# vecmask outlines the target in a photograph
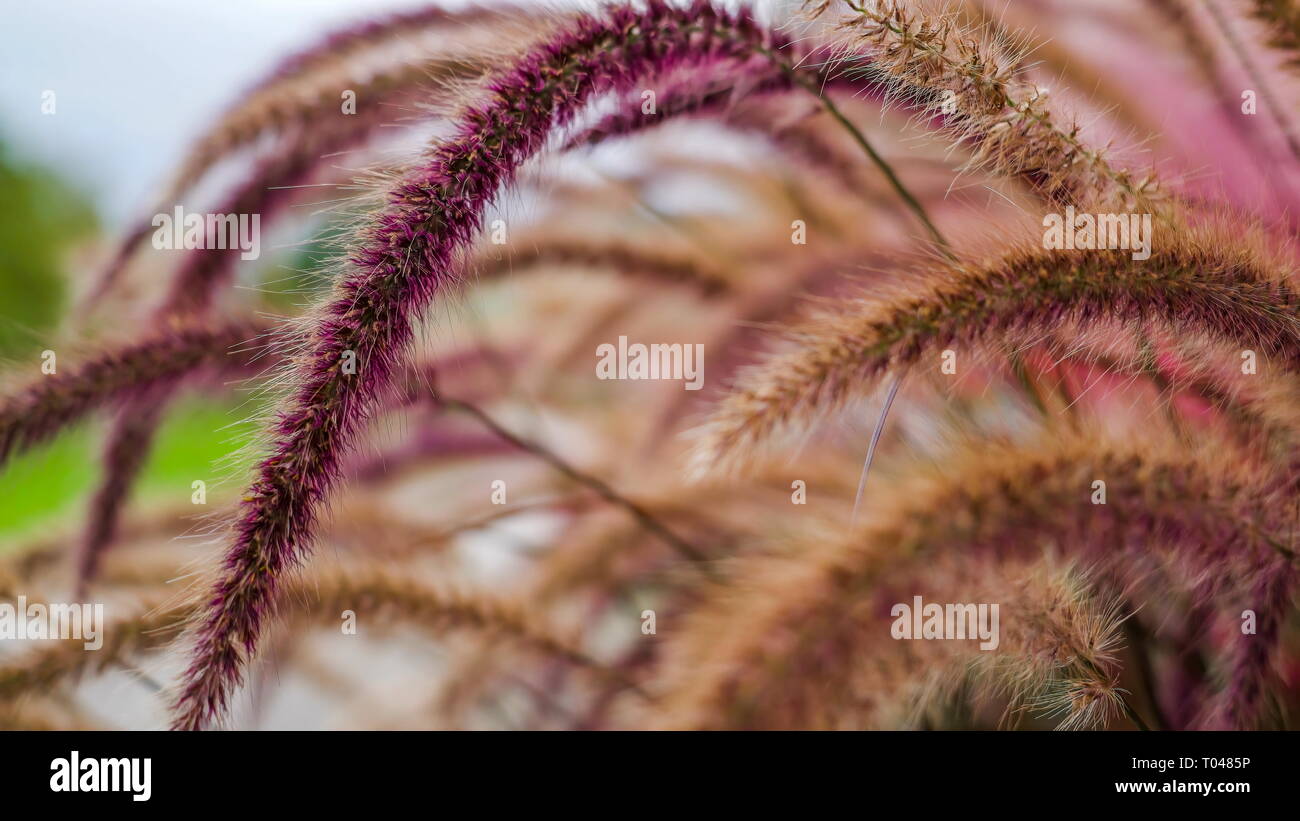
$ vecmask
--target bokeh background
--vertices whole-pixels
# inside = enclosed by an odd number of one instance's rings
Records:
[[[132,215],[152,206],[152,197],[193,140],[239,93],[265,75],[283,56],[352,21],[424,5],[416,0],[233,0],[217,4],[147,0],[62,0],[54,3],[6,3],[0,40],[5,69],[0,72],[0,295],[0,364],[18,364],[39,356],[82,283],[111,250],[111,243]],[[50,444],[18,457],[0,475],[0,552],[80,513],[97,476],[100,419],[73,429]],[[229,453],[239,434],[226,426],[244,413],[208,401],[188,402],[165,422],[136,495],[142,500],[183,487]],[[299,266],[296,259],[311,249],[281,249],[259,261],[269,279]],[[42,114],[42,94],[55,91],[55,114]]]
[[[601,383],[590,369],[594,345],[620,336],[709,344],[733,368],[762,348],[759,338],[812,301],[908,272],[931,248],[900,200],[810,95],[758,99],[729,123],[685,117],[629,138],[541,158],[489,213],[510,219],[509,249],[482,248],[474,263],[491,274],[429,311],[417,328],[419,364],[434,364],[447,395],[491,403],[491,416],[661,513],[741,567],[831,540],[856,514],[862,461],[886,401],[882,390],[815,424],[740,483],[690,487],[683,477],[687,436],[703,398],[667,385]],[[237,0],[220,4],[72,0],[5,10],[0,46],[0,379],[31,377],[47,347],[74,361],[85,348],[134,337],[177,257],[143,252],[84,335],[78,313],[89,284],[135,219],[156,209],[158,193],[199,135],[286,56],[348,24],[427,4],[421,0]],[[358,454],[358,480],[330,504],[331,529],[312,566],[342,576],[366,561],[404,580],[452,582],[500,596],[547,590],[545,614],[580,630],[588,654],[640,664],[642,608],[691,613],[699,580],[623,511],[596,503],[533,454],[503,446],[466,419],[414,401],[380,418]],[[1032,42],[1047,67],[1031,69],[1035,87],[1078,118],[1086,145],[1115,144],[1118,164],[1141,171],[1150,162],[1182,195],[1294,222],[1300,179],[1271,118],[1242,119],[1236,94],[1250,83],[1224,43],[1211,38],[1215,59],[1201,60],[1156,13],[1165,0],[968,0]],[[422,618],[394,618],[383,641],[352,641],[331,624],[272,646],[234,713],[237,728],[573,726],[588,702],[584,681],[558,699],[554,664],[523,670],[487,636],[447,645],[411,630]],[[212,395],[176,394],[129,504],[168,526],[135,534],[112,603],[132,615],[144,603],[177,591],[198,562],[220,555],[195,520],[229,511],[248,482],[239,451],[258,432],[264,392],[236,383]],[[263,232],[261,259],[243,265],[224,297],[245,315],[293,317],[328,281],[334,215],[324,204],[382,191],[440,123],[414,122],[331,164],[330,172],[374,171],[372,191],[333,172],[276,229]],[[960,172],[968,150],[921,136],[905,110],[844,94],[843,107],[913,188],[958,249],[996,248],[1025,228],[1037,230],[1041,206],[1023,186],[981,170]],[[0,473],[0,556],[68,558],[101,475],[101,452],[111,414],[100,414],[9,461]],[[1016,384],[979,359],[954,385],[914,379],[901,395],[871,481],[879,488],[942,456],[970,427],[995,436],[1032,431],[1037,417]],[[165,727],[162,691],[185,664],[170,648],[79,679],[73,689],[31,687],[35,697],[68,696],[53,715],[76,726]],[[593,240],[687,260],[724,280],[735,296],[719,305],[652,278],[593,277],[562,259],[519,277],[512,265],[542,241],[579,246]],[[1090,410],[1132,425],[1160,412],[1150,393],[1109,390],[1132,380],[1112,373],[1106,389],[1089,393]],[[211,169],[192,199],[200,204],[244,178],[240,164]],[[767,138],[801,135],[830,150],[805,164]],[[511,482],[511,509],[487,515],[484,487],[504,475]],[[1180,603],[1162,592],[1147,614],[1151,622],[1182,624]],[[978,713],[953,712],[950,726],[997,727],[1002,704]],[[44,567],[47,599],[65,600],[72,582],[64,567]],[[792,478],[817,485],[812,503],[788,516]],[[782,19],[800,0],[756,2],[765,20]],[[211,479],[203,514],[190,505],[191,481]],[[967,581],[966,567],[926,567],[926,577]],[[828,243],[795,243],[792,219]],[[698,671],[679,654],[677,669],[687,684]],[[698,644],[711,654],[716,635],[704,629]],[[54,114],[42,113],[45,92],[56,94]],[[1079,392],[1098,383],[1081,367]]]

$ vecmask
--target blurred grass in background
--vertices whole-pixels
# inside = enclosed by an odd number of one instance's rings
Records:
[[[39,351],[55,346],[67,329],[58,327],[67,307],[73,273],[68,268],[71,250],[100,234],[99,221],[88,198],[47,169],[21,163],[0,143],[0,294],[0,369],[9,377],[18,369],[39,373]],[[0,552],[13,549],[29,538],[71,532],[81,520],[99,476],[105,416],[101,414],[43,446],[13,458],[0,469]],[[133,508],[156,502],[169,508],[189,502],[193,480],[207,481],[211,506],[214,483],[228,472],[216,464],[239,446],[249,425],[230,425],[255,413],[257,409],[240,406],[242,398],[235,395],[216,402],[194,398],[181,401],[167,415],[134,498]]]
[[[67,533],[80,521],[101,474],[100,457],[106,420],[101,418],[72,429],[46,445],[11,459],[0,474],[0,553],[22,541],[55,533]],[[208,487],[208,506],[194,508],[196,515],[208,512],[219,498],[217,483],[229,476],[223,460],[244,443],[252,425],[244,421],[249,409],[237,406],[238,398],[219,403],[194,398],[176,403],[164,420],[142,477],[133,494],[133,510],[152,503],[169,510],[188,504],[192,494],[191,483],[200,478]]]
[[[0,142],[0,261],[0,359],[8,363],[26,354],[43,349],[64,308],[68,289],[62,267],[69,249],[98,230],[95,214],[87,199],[46,169],[19,164]]]

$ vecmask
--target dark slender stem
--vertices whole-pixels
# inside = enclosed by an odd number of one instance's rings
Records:
[[[1131,722],[1135,724],[1140,731],[1149,732],[1151,728],[1141,717],[1132,706],[1125,701],[1121,701],[1121,705],[1124,712]]]
[[[1204,5],[1215,24],[1251,80],[1259,89],[1264,105],[1279,128],[1289,149],[1294,157],[1300,158],[1300,145],[1297,141],[1295,131],[1273,92],[1270,84],[1234,30],[1231,23],[1218,4],[1209,0],[1202,0]]]
[[[1153,721],[1157,729],[1164,730],[1169,729],[1169,723],[1160,705],[1155,678],[1150,656],[1150,638],[1145,629],[1137,620],[1135,613],[1124,622],[1130,648],[1136,661],[1136,672],[1145,692],[1147,702],[1151,710]]]
[[[472,416],[504,441],[543,460],[566,477],[589,488],[606,501],[625,510],[634,517],[643,528],[657,536],[682,555],[693,562],[707,575],[716,580],[716,576],[703,553],[664,525],[642,506],[621,495],[599,478],[582,472],[542,445],[521,438],[504,428],[478,407],[470,403],[452,398],[434,396],[435,400],[448,409],[463,411]]]
[[[933,223],[922,205],[906,187],[891,166],[874,148],[861,131],[820,88],[770,50],[758,49],[775,64],[796,84],[817,98],[823,107],[850,135],[883,174],[905,204],[923,225],[941,251],[950,259],[955,258],[947,241]]]

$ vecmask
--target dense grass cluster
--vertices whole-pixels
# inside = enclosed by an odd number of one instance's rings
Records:
[[[1297,11],[1287,3],[1138,2],[1118,17],[1045,0],[1002,15],[986,0],[822,0],[789,17],[712,3],[648,0],[591,11],[429,8],[351,27],[282,62],[194,145],[156,206],[199,208],[197,189],[223,163],[245,169],[209,208],[332,247],[310,271],[272,278],[233,249],[151,250],[145,213],[85,284],[54,372],[19,365],[0,399],[0,461],[37,446],[98,411],[110,414],[101,475],[79,535],[63,533],[0,556],[0,596],[104,599],[112,616],[101,651],[62,641],[0,658],[0,723],[16,726],[85,726],[76,683],[122,666],[150,686],[151,720],[182,729],[253,725],[277,684],[336,702],[347,726],[782,728],[1254,728],[1290,726],[1300,695],[1294,598],[1300,485],[1300,312],[1292,241],[1299,175],[1286,113],[1268,107],[1293,96]],[[265,411],[261,437],[229,462],[227,486],[170,506],[130,497],[159,424],[182,392],[217,398],[233,389]],[[891,636],[892,606],[914,598],[999,604],[1002,637],[991,650],[965,638],[907,642]],[[601,380],[592,352],[623,338],[703,350],[704,390],[684,391],[681,380]],[[1119,248],[1064,250],[1043,240],[1042,225],[1064,210],[1150,217],[1149,259]],[[380,710],[362,658],[428,641],[446,652],[436,671]],[[1145,77],[1088,60],[1100,27],[1119,66],[1143,65]],[[1240,106],[1243,76],[1265,111]],[[341,685],[349,669],[372,689]]]

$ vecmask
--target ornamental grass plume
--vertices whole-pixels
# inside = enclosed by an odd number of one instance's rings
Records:
[[[49,438],[94,409],[139,395],[159,384],[192,375],[212,367],[225,371],[248,369],[263,353],[257,346],[258,335],[265,330],[259,323],[239,321],[226,324],[189,326],[178,325],[135,342],[92,355],[60,372],[30,379],[27,384],[12,391],[0,405],[0,462]]]
[[[145,396],[125,403],[105,445],[104,475],[92,502],[87,528],[80,550],[78,585],[82,588],[92,580],[101,553],[112,543],[120,512],[151,447],[154,431],[172,391],[162,384]],[[297,189],[309,182],[326,155],[363,141],[388,118],[382,107],[370,107],[356,117],[344,117],[327,127],[322,126],[289,145],[287,154],[273,154],[260,161],[244,184],[238,187],[216,211],[221,214],[260,214],[261,225],[270,229],[278,216],[293,203]],[[197,248],[188,252],[173,277],[164,299],[152,313],[158,323],[202,320],[210,311],[213,298],[225,289],[239,264],[241,249],[234,246],[224,249]]]
[[[78,290],[93,296],[35,356],[16,351],[0,390],[0,498],[24,510],[12,534],[1,504],[0,604],[89,598],[106,606],[101,651],[70,642],[0,642],[0,727],[702,729],[1281,729],[1300,716],[1295,598],[1300,541],[1300,320],[1294,243],[1300,174],[1277,103],[1293,94],[1286,3],[1019,4],[1007,13],[988,0],[830,0],[786,5],[616,0],[593,10],[427,6],[346,26],[282,60],[202,131],[167,179],[158,207],[258,217],[276,253],[256,260],[221,245],[154,254],[147,214],[133,214]],[[89,436],[103,439],[85,507],[68,508],[41,477]],[[1127,225],[1099,247],[1065,222],[1086,213],[1099,225]],[[221,460],[210,453],[250,416],[261,434]],[[1265,110],[1251,118],[1237,80],[1249,76]]]
[[[1011,607],[1003,654],[972,653],[966,664],[966,676],[974,686],[990,693],[1007,693],[1010,713],[1026,709],[1056,721],[1057,730],[1096,729],[1122,716],[1141,721],[1126,703],[1125,693],[1118,684],[1121,673],[1118,654],[1123,645],[1122,626],[1124,619],[1119,598],[1107,599],[1092,587],[1087,574],[1072,568],[1053,568],[1048,566],[1016,579],[1016,592],[1006,595]]]
[[[849,0],[808,0],[806,7],[814,19],[835,10],[844,13],[837,23],[844,36],[839,48],[848,67],[869,54],[877,71],[897,83],[896,95],[923,99],[936,114],[948,103],[953,110],[946,127],[954,141],[973,143],[978,147],[969,167],[986,167],[999,173],[1024,177],[1047,198],[1059,202],[1113,202],[1127,209],[1146,210],[1158,199],[1158,185],[1153,173],[1137,178],[1127,170],[1113,168],[1100,149],[1084,144],[1078,125],[1058,126],[1047,106],[1047,92],[1022,77],[1022,59],[987,41],[980,33],[964,29],[955,15],[916,14],[899,0],[856,2]]]
[[[1058,324],[1085,325],[1098,321],[1116,321],[1134,327],[1153,320],[1167,323],[1175,332],[1258,350],[1288,373],[1300,368],[1300,312],[1290,267],[1269,258],[1257,248],[1229,238],[1226,226],[1184,225],[1166,238],[1166,250],[1147,261],[1135,260],[1124,250],[1073,254],[1028,245],[1001,258],[937,266],[938,271],[895,286],[889,295],[868,295],[847,311],[842,302],[832,314],[818,315],[803,328],[789,331],[798,342],[796,351],[774,357],[747,373],[699,432],[695,462],[699,470],[724,463],[728,456],[750,452],[780,426],[803,427],[813,418],[873,389],[882,375],[937,361],[941,350],[973,347],[995,336],[1045,334]]]
[[[488,202],[522,162],[541,149],[551,130],[566,123],[593,92],[625,90],[643,72],[660,71],[692,59],[748,55],[769,40],[751,21],[722,14],[703,2],[684,12],[653,2],[644,13],[615,8],[604,18],[582,18],[560,37],[524,56],[513,70],[488,84],[489,102],[466,109],[459,136],[435,149],[427,164],[392,191],[392,208],[379,217],[351,258],[352,269],[344,278],[313,335],[315,343],[292,401],[278,412],[277,438],[235,528],[235,542],[195,633],[195,652],[175,705],[175,728],[199,729],[224,712],[231,688],[239,684],[244,657],[254,652],[262,624],[273,606],[278,574],[293,569],[307,549],[316,511],[336,477],[339,455],[368,412],[368,398],[385,389],[411,336],[410,322],[453,277],[455,255],[471,242]],[[339,366],[346,351],[362,364],[356,378],[349,378]]]
[[[741,598],[722,609],[727,626],[686,634],[683,659],[692,671],[664,709],[672,726],[752,726],[768,715],[800,725],[789,705],[795,702],[809,709],[827,699],[822,640],[832,642],[831,625],[860,596],[868,596],[901,573],[922,568],[933,550],[968,555],[989,551],[1001,558],[1029,555],[1046,542],[1088,563],[1114,562],[1116,551],[1147,550],[1167,538],[1206,595],[1237,601],[1257,568],[1289,578],[1295,556],[1280,554],[1275,545],[1285,526],[1276,505],[1295,493],[1295,476],[1282,488],[1262,466],[1245,463],[1207,445],[1193,452],[1146,432],[1142,449],[1068,431],[1054,431],[1023,445],[999,448],[996,443],[976,440],[946,458],[941,469],[878,500],[882,512],[870,528],[819,549],[807,545],[808,560],[755,565],[755,579],[739,583]],[[1251,689],[1262,672],[1248,659],[1224,659],[1229,681],[1245,680]],[[1106,477],[1107,505],[1096,505],[1089,496],[1097,477]],[[705,635],[728,637],[702,654],[690,646]],[[1237,728],[1248,728],[1256,717],[1250,709],[1236,716]],[[1209,567],[1224,575],[1206,578]],[[1271,627],[1264,643],[1276,640]],[[772,713],[768,705],[787,705]]]
[[[371,615],[390,610],[432,632],[468,630],[506,634],[523,648],[585,668],[599,676],[611,675],[567,640],[521,614],[516,604],[480,594],[439,589],[371,571],[347,571],[304,580],[285,593],[292,600],[303,603],[290,609],[290,620],[329,621],[343,608],[365,607]],[[183,626],[190,606],[158,603],[112,627],[110,641],[93,654],[83,652],[79,642],[62,642],[44,647],[11,664],[0,666],[0,699],[40,689],[64,677],[123,663],[128,656],[166,646]]]

